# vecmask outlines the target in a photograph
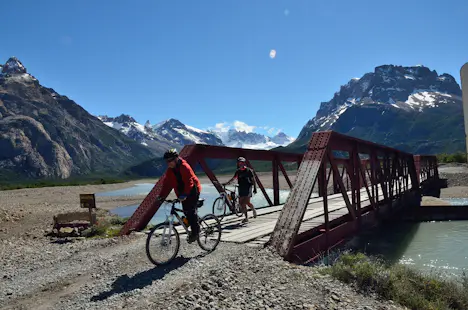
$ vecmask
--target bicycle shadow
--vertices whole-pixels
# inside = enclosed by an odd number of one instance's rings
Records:
[[[169,265],[162,267],[156,267],[136,274],[132,277],[130,277],[126,274],[121,276],[116,279],[112,285],[112,289],[91,297],[90,301],[95,302],[104,300],[114,295],[132,291],[136,289],[142,289],[148,286],[152,285],[153,281],[161,279],[168,273],[181,267],[194,258],[202,257],[205,255],[201,254],[195,257],[185,258],[187,257],[176,257]]]

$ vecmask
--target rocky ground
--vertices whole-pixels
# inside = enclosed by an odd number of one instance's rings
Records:
[[[220,244],[216,251],[207,255],[195,245],[189,245],[184,241],[178,258],[166,268],[156,268],[149,263],[144,252],[144,236],[137,235],[120,239],[90,240],[61,244],[51,243],[44,240],[13,239],[0,244],[3,275],[0,280],[0,303],[2,309],[180,309],[402,309],[389,302],[379,301],[376,297],[358,294],[351,288],[326,276],[319,275],[318,268],[296,266],[285,262],[267,250],[254,249],[240,245]]]
[[[135,234],[124,238],[102,239],[75,239],[71,242],[61,239],[50,239],[44,236],[44,231],[50,229],[53,215],[60,212],[79,210],[79,193],[92,193],[120,189],[145,180],[127,184],[29,189],[0,192],[0,309],[7,309],[146,309],[150,308],[157,309],[403,309],[389,302],[380,300],[375,296],[359,293],[352,288],[321,274],[318,267],[308,267],[289,264],[266,249],[255,249],[240,245],[221,243],[214,253],[206,254],[196,245],[188,245],[183,237],[179,257],[169,266],[164,268],[152,266],[145,255],[145,234]],[[468,192],[468,182],[463,181],[468,174],[466,166],[453,166],[442,166],[441,177],[449,177],[449,184],[459,185],[443,190],[443,195],[463,195]],[[118,206],[140,203],[144,196],[98,198],[98,206],[107,209]],[[266,187],[271,186],[271,177],[263,174],[262,181]],[[286,189],[287,185],[282,179],[281,187]]]
[[[441,198],[468,198],[468,164],[460,164],[454,163],[452,164],[444,164],[439,167],[439,174],[440,178],[447,179],[448,186],[449,187],[441,190]]]
[[[116,309],[277,309],[401,309],[391,303],[378,300],[375,296],[363,295],[333,279],[320,275],[318,268],[291,265],[265,249],[255,249],[240,245],[221,243],[214,253],[206,254],[196,244],[188,245],[183,237],[179,257],[167,268],[155,267],[148,261],[145,252],[145,235],[137,233],[127,237],[108,239],[51,239],[44,236],[44,231],[51,229],[52,215],[62,212],[79,210],[79,193],[92,193],[119,189],[146,180],[126,184],[28,189],[0,192],[0,309]],[[98,207],[105,208],[139,203],[144,197],[127,196],[121,197],[98,198]],[[262,181],[266,187],[271,186],[271,176],[262,175]],[[287,185],[282,179],[281,187],[286,189]]]

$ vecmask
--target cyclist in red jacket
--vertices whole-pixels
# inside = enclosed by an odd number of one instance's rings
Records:
[[[166,176],[159,196],[166,197],[174,189],[175,193],[180,201],[182,202],[183,209],[191,228],[191,233],[188,239],[189,244],[197,239],[199,232],[199,226],[196,211],[197,204],[201,191],[201,184],[191,167],[184,159],[180,158],[176,150],[175,149],[171,149],[164,154],[164,158],[168,164],[168,168],[166,172]]]

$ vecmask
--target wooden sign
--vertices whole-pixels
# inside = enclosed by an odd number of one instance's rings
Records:
[[[81,208],[86,208],[90,209],[92,208],[96,208],[95,194],[80,194],[80,202]]]

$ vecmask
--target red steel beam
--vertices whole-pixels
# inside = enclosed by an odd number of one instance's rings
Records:
[[[369,208],[377,211],[380,203],[378,185],[382,188],[385,203],[390,204],[394,196],[399,197],[403,194],[402,181],[408,177],[405,173],[409,173],[411,178],[417,174],[412,172],[411,164],[414,168],[414,155],[395,149],[328,131],[314,133],[312,137],[302,163],[299,168],[295,183],[286,203],[282,210],[274,231],[271,237],[270,243],[280,255],[286,258],[291,258],[300,226],[314,185],[318,182],[319,188],[319,195],[326,198],[328,193],[326,186],[331,176],[335,177],[332,186],[337,187],[342,191],[346,205],[350,207],[347,221],[352,221],[357,217],[358,221],[351,227],[359,229],[361,221],[361,215]],[[351,181],[352,202],[346,201],[347,195],[342,177],[338,179],[335,175],[339,175],[338,167],[340,163],[343,167],[343,174],[346,168],[346,182]],[[370,206],[362,209],[360,198],[363,186],[370,200]],[[428,178],[436,174],[433,164],[434,160],[431,156],[426,163]],[[349,158],[336,158],[331,154],[337,151],[349,153]],[[327,235],[330,230],[325,227],[324,249],[328,249],[332,245],[325,240],[329,239]],[[327,179],[326,175],[327,161],[323,154],[329,153],[330,171]],[[328,201],[324,200],[324,218],[328,218]],[[418,188],[418,183],[412,180],[412,188],[406,190],[413,190]],[[365,156],[365,159],[360,159],[361,155]],[[403,169],[408,166],[408,172]],[[394,194],[393,189],[398,190]]]
[[[240,156],[244,156],[251,160],[255,160],[272,161],[276,159],[288,162],[301,162],[303,154],[281,152],[261,150],[255,150],[214,146],[199,144],[194,144],[185,146],[180,153],[180,157],[184,158],[193,169],[198,162],[212,182],[215,181],[213,184],[219,192],[221,190],[216,182],[216,177],[208,167],[204,160],[205,158],[224,159],[234,159]],[[124,235],[128,234],[132,231],[138,231],[144,229],[149,222],[160,207],[160,202],[156,199],[162,191],[165,177],[164,173],[152,189],[120,231],[120,235]],[[269,204],[272,205],[272,203],[256,174],[255,175],[256,179]]]
[[[278,165],[285,179],[288,184],[288,185],[291,189],[293,186],[292,182],[291,182],[285,169],[282,163],[281,162],[280,160],[278,163]]]
[[[249,159],[246,158],[246,162],[249,168],[250,167],[252,170],[256,181],[269,205],[269,206],[273,206],[273,204],[264,187],[262,183],[250,162]],[[279,188],[278,189],[279,191]]]
[[[279,189],[280,188],[279,183],[279,175],[278,164],[278,160],[275,158],[272,162],[272,166],[273,184],[274,199],[273,203],[274,205],[278,205],[280,204],[280,200]]]
[[[144,199],[140,205],[135,211],[130,218],[125,224],[121,230],[119,234],[122,235],[126,235],[134,231],[139,231],[145,228],[146,226],[159,209],[161,204],[157,198],[163,190],[164,179],[166,178],[165,173],[157,182],[153,188],[150,192]],[[180,153],[180,157],[184,158],[192,167],[196,162],[196,150],[195,146],[191,145],[192,146],[186,146]],[[161,197],[162,199],[167,198],[165,197]]]

